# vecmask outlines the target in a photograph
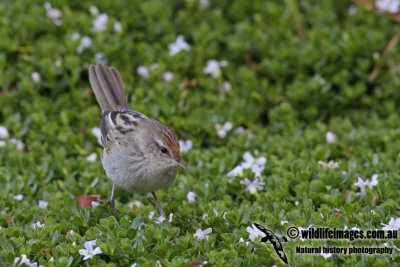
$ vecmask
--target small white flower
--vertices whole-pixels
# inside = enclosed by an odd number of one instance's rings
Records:
[[[107,28],[108,19],[108,15],[104,13],[98,15],[93,22],[93,26],[92,31],[95,32],[102,32],[106,30]]]
[[[31,260],[27,258],[25,254],[22,254],[21,257],[15,257],[13,264],[17,264],[18,263],[17,267],[22,266],[37,267],[38,265],[38,263],[36,262],[31,263],[30,261]],[[39,267],[44,267],[43,265],[39,265]]]
[[[264,166],[261,166],[261,167],[258,165],[255,165],[251,166],[252,173],[253,172],[255,175],[255,177],[260,177],[262,172],[263,172],[264,168]]]
[[[4,147],[6,144],[6,142],[2,140],[0,140],[0,147]]]
[[[323,256],[325,260],[326,260],[331,257],[332,257],[332,254],[330,253],[325,253],[321,252],[321,256]]]
[[[357,13],[357,9],[356,5],[351,5],[348,10],[348,13],[351,15],[353,15]]]
[[[137,267],[137,264],[135,263],[130,266],[132,267]]]
[[[150,212],[149,215],[149,220],[153,220],[153,218],[156,224],[161,224],[166,218],[164,216],[160,216],[160,217],[155,216],[155,212]],[[173,213],[172,213],[170,214],[169,215],[169,222],[172,222]]]
[[[107,64],[107,59],[105,59],[104,54],[105,53],[100,52],[98,53],[96,53],[95,56],[95,61],[98,62],[96,63]]]
[[[80,39],[80,34],[77,32],[76,32],[71,35],[71,39],[72,41],[76,41]]]
[[[321,165],[326,169],[326,168],[331,169],[339,168],[339,164],[335,162],[332,160],[331,159],[328,163],[321,161],[316,162]]]
[[[400,2],[399,0],[377,0],[375,3],[376,6],[379,11],[382,12],[396,13],[399,12],[399,8]]]
[[[302,231],[309,229],[314,225],[310,224],[307,228],[301,227],[297,227],[299,231],[301,236],[302,236]],[[300,240],[304,242],[306,240],[302,237],[300,237]]]
[[[371,210],[371,213],[374,215],[377,213],[373,210]]]
[[[79,254],[84,256],[83,260],[85,260],[93,258],[94,255],[101,254],[102,252],[100,248],[98,247],[94,249],[92,247],[96,245],[96,241],[98,240],[93,240],[91,241],[86,241],[84,245],[85,249],[81,249],[79,250]]]
[[[219,214],[216,208],[213,209],[213,210],[216,217],[218,217]]]
[[[227,81],[225,81],[220,87],[220,91],[224,92],[229,91],[233,88],[232,87],[231,84]]]
[[[221,71],[220,68],[223,67],[227,66],[227,62],[225,61],[209,60],[207,61],[207,65],[204,69],[204,74],[210,75],[214,78],[216,79],[217,78],[221,75]]]
[[[97,138],[101,138],[101,131],[99,127],[93,127],[91,131],[93,135]]]
[[[326,133],[326,141],[328,144],[333,143],[337,141],[337,136],[333,133],[329,131],[329,132]]]
[[[389,222],[390,223],[386,224],[381,223],[382,226],[385,226],[383,227],[381,227],[383,228],[381,229],[386,231],[391,230],[399,230],[400,228],[400,218],[394,218],[392,217]]]
[[[249,237],[251,241],[255,241],[254,240],[259,237],[263,237],[266,235],[261,231],[260,231],[253,223],[252,228],[251,227],[247,227],[246,230],[249,234]]]
[[[356,227],[352,227],[354,228],[351,228],[351,230],[356,231],[360,231],[360,228]]]
[[[46,2],[44,5],[45,9],[46,9],[46,13],[47,17],[51,18],[55,26],[60,26],[62,23],[60,19],[61,13],[58,9],[52,7],[50,3]]]
[[[93,127],[91,131],[93,135],[97,138],[99,144],[102,145],[101,138],[102,134],[101,136],[101,131],[99,127]]]
[[[39,73],[37,72],[32,72],[31,75],[32,80],[36,83],[39,83],[41,81],[41,77]]]
[[[7,129],[8,128],[3,127],[5,126],[0,126],[0,139],[5,139],[9,137],[9,133]]]
[[[54,257],[52,256],[49,260],[49,262],[54,262]]]
[[[227,174],[227,177],[235,177],[243,174],[243,167],[240,165],[236,167],[231,171]]]
[[[287,223],[288,223],[288,221],[282,220],[281,221],[281,225],[283,225]]]
[[[298,206],[299,204],[299,202],[297,201],[295,201],[295,206]]]
[[[168,71],[167,71],[163,73],[161,78],[163,78],[161,79],[167,82],[169,82],[173,79],[174,75],[172,72]]]
[[[215,128],[216,128],[218,136],[221,138],[225,138],[227,136],[227,132],[228,132],[232,129],[233,125],[231,122],[228,121],[223,124],[224,125],[218,124],[216,124]]]
[[[40,221],[37,221],[37,222],[31,225],[34,229],[41,228],[42,228],[46,225],[40,223]]]
[[[256,165],[263,168],[267,161],[265,157],[263,156],[256,158],[253,157],[250,152],[245,152],[243,156],[244,162],[242,162],[241,167],[242,165],[243,169],[251,169],[252,167],[252,166]]]
[[[208,235],[212,232],[212,228],[208,228],[203,231],[201,229],[197,229],[195,234],[200,242],[202,240],[204,239],[208,239],[209,237]]]
[[[179,143],[180,147],[180,151],[183,153],[187,153],[188,152],[192,149],[193,145],[193,142],[190,140],[180,140]]]
[[[113,26],[114,33],[115,32],[121,33],[123,30],[121,23],[118,21],[116,21]]]
[[[360,191],[359,193],[355,193],[361,197],[365,197],[366,196],[365,187],[372,189],[372,187],[377,185],[378,183],[377,179],[378,175],[376,174],[374,174],[371,181],[367,180],[365,181],[358,177],[358,180],[354,185],[359,187]]]
[[[252,182],[247,178],[246,177],[244,181],[240,181],[240,184],[242,184],[246,186],[248,191],[252,194],[256,193],[259,190],[263,190],[264,188],[264,184],[266,183],[262,183],[258,182],[258,178],[257,178]]]
[[[89,8],[89,10],[92,16],[98,16],[99,12],[99,11],[96,6],[91,5]]]
[[[380,56],[380,53],[377,51],[375,51],[372,56],[373,56],[374,61],[375,60],[379,60]]]
[[[148,220],[153,220],[153,219],[155,216],[155,212],[150,212],[148,218],[150,219]]]
[[[224,212],[222,217],[223,217],[224,220],[226,220],[226,216],[228,213],[229,212]]]
[[[90,163],[95,162],[97,158],[97,154],[95,153],[94,153],[90,154],[90,155],[86,157],[86,161]]]
[[[159,216],[161,217],[155,217],[155,220],[156,224],[161,224],[166,218],[163,216]],[[170,215],[169,213],[169,222],[172,222],[173,214],[172,212]]]
[[[161,66],[157,63],[152,63],[154,64],[150,65],[149,70],[152,71],[159,68]]]
[[[354,185],[359,187],[360,191],[361,192],[356,194],[362,197],[365,197],[366,193],[365,192],[366,181],[365,183],[360,177],[358,177],[358,181],[355,183],[354,184]]]
[[[22,194],[17,195],[13,196],[14,199],[18,201],[22,201],[24,197]]]
[[[97,184],[99,180],[97,176],[92,182],[90,185],[91,188],[95,187]]]
[[[245,242],[243,241],[245,240],[241,237],[238,242],[239,243]],[[247,247],[249,243],[250,242],[246,242]]]
[[[371,182],[368,182],[367,186],[371,189],[372,189],[372,187],[377,185],[378,184],[377,177],[378,179],[378,174],[373,174],[372,177]]]
[[[10,141],[10,143],[16,145],[17,147],[17,149],[22,150],[23,150],[25,146],[23,142],[20,140],[14,139],[16,138],[11,138]]]
[[[43,209],[47,209],[48,203],[48,202],[40,200],[39,201],[38,205],[39,207],[39,208]]]
[[[246,131],[244,127],[240,126],[234,130],[234,134],[241,135],[245,133]]]
[[[208,7],[210,3],[210,0],[200,0],[199,2],[201,7],[204,8],[204,9]]]
[[[238,166],[233,170],[226,175],[229,177],[234,177],[240,175],[242,175],[244,169],[251,169],[252,171],[255,175],[255,177],[260,177],[264,169],[264,167],[267,161],[267,159],[263,156],[256,158],[253,157],[250,152],[245,152],[243,156],[244,161]]]
[[[139,66],[137,70],[137,73],[142,77],[146,79],[150,78],[149,77],[149,69],[145,66]]]
[[[90,37],[87,36],[83,36],[78,47],[77,48],[77,53],[80,54],[84,51],[83,50],[91,46],[92,45],[92,41]]]
[[[76,247],[76,242],[75,241],[72,243],[73,247]]]
[[[169,51],[170,56],[173,56],[183,50],[188,51],[190,50],[190,45],[184,41],[184,37],[181,35],[179,35],[174,43],[172,43],[168,45]]]
[[[99,206],[101,204],[99,202],[93,201],[91,202],[92,208],[95,208]]]
[[[194,203],[197,196],[195,192],[189,192],[187,195],[188,202],[190,203]]]

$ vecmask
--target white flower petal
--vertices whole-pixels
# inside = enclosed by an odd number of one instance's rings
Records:
[[[116,21],[113,26],[113,30],[116,32],[121,33],[123,30],[121,23],[118,21]]]
[[[169,82],[173,79],[174,75],[172,72],[168,71],[167,71],[163,73],[162,76],[162,80],[167,81],[165,82]]]
[[[190,203],[194,203],[197,196],[195,192],[189,192],[187,195],[188,202]]]
[[[108,19],[108,15],[104,13],[98,15],[93,22],[93,26],[92,31],[95,32],[102,32],[106,30],[107,28]]]
[[[36,83],[39,83],[41,81],[41,77],[39,73],[37,72],[32,72],[31,75],[32,80]]]
[[[90,154],[90,155],[86,157],[86,161],[90,163],[95,162],[97,158],[97,154],[95,153],[94,153]]]
[[[7,129],[8,128],[3,127],[5,126],[0,126],[0,139],[5,139],[9,137],[9,133]]]
[[[189,51],[190,49],[190,45],[184,41],[184,37],[181,35],[179,35],[176,40],[175,43],[172,43],[168,45],[169,51],[170,56],[173,56],[181,51],[186,50],[184,51]]]
[[[193,145],[193,142],[190,140],[180,140],[179,143],[180,147],[180,151],[183,153],[187,153],[188,152],[192,149]]]
[[[22,201],[24,197],[22,194],[18,194],[18,195],[13,196],[14,199],[18,201]]]
[[[327,132],[326,135],[326,142],[329,143],[333,143],[337,141],[337,137],[334,133],[330,132]]]
[[[394,13],[392,14],[399,12],[400,1],[398,0],[377,0],[375,3],[375,4],[377,8],[380,12],[385,12]]]
[[[149,77],[149,69],[145,66],[139,66],[137,70],[137,73],[142,77],[146,79],[150,78]]]
[[[48,202],[40,200],[38,204],[39,208],[43,209],[47,209],[48,203]]]

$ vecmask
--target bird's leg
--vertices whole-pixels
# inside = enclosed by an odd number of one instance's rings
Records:
[[[157,198],[155,193],[153,191],[152,194],[155,200],[158,207],[159,211],[162,217],[163,216],[165,218],[166,218],[165,214]]]
[[[152,197],[149,197],[147,198],[150,204],[155,208],[156,208],[156,205],[151,198]]]
[[[118,212],[117,208],[116,210],[115,207],[114,196],[115,190],[115,186],[117,185],[113,184],[113,186],[110,200],[106,201],[109,202],[111,204],[114,214],[117,214]]]

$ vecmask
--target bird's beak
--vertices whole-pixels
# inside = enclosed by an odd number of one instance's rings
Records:
[[[185,165],[179,160],[180,161],[175,161],[175,163],[186,171],[188,171],[188,169],[186,165]]]

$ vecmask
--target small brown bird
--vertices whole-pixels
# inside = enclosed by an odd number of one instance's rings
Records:
[[[176,176],[179,166],[186,170],[186,166],[181,162],[179,142],[174,133],[161,123],[133,110],[129,109],[120,74],[114,67],[108,67],[101,64],[89,66],[89,79],[98,103],[102,110],[102,119],[100,124],[101,134],[101,142],[104,148],[102,163],[107,175],[112,180],[113,185],[110,202],[115,213],[117,212],[114,205],[114,194],[116,185],[132,193],[142,193],[151,192],[157,204],[161,215],[165,217],[164,212],[154,192],[171,184]]]

